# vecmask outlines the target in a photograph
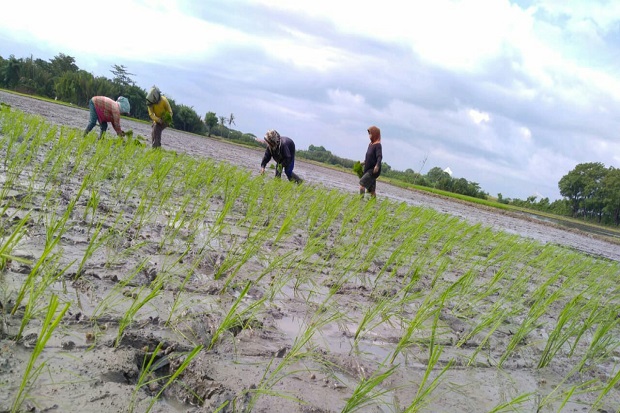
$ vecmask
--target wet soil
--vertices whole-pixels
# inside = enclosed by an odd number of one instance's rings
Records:
[[[223,315],[221,309],[231,305],[239,291],[222,294],[222,282],[213,278],[214,264],[204,264],[184,286],[186,297],[173,329],[167,321],[179,288],[164,288],[162,293],[142,310],[117,343],[118,326],[131,301],[120,299],[92,320],[102,298],[112,296],[119,288],[119,280],[144,257],[126,256],[118,262],[112,262],[103,254],[92,256],[84,277],[64,279],[53,287],[73,296],[78,305],[72,306],[40,357],[47,361],[34,387],[30,389],[21,411],[98,412],[212,412],[218,410],[224,412],[341,412],[357,383],[372,374],[404,332],[396,326],[380,325],[353,347],[351,338],[356,326],[341,322],[324,325],[312,357],[303,357],[287,366],[287,374],[273,383],[272,392],[252,400],[257,384],[284,362],[300,333],[306,329],[319,304],[314,293],[285,286],[258,319],[228,332],[227,338],[211,350],[199,352],[179,381],[168,387],[155,402],[165,376],[176,370],[196,343],[209,343]],[[442,378],[442,384],[421,412],[484,412],[523,393],[548,394],[565,376],[572,366],[560,363],[551,369],[537,369],[533,357],[527,358],[528,352],[541,352],[539,340],[530,336],[522,357],[509,360],[500,370],[491,361],[498,359],[491,342],[486,355],[477,356],[475,365],[453,365]],[[610,261],[620,261],[620,247],[604,238],[542,222],[526,215],[510,214],[378,182],[378,196],[433,209],[469,222],[533,240],[542,244],[554,244]],[[12,340],[21,321],[19,312],[9,315],[10,298],[0,297],[2,324],[0,331],[0,412],[9,411],[41,327],[41,320],[32,320],[20,341]],[[168,129],[161,136],[164,149],[227,162],[258,174],[263,151]],[[384,401],[361,408],[365,412],[397,412],[412,400],[424,376],[429,357],[428,349],[421,347],[397,358],[398,370],[385,384],[396,388]],[[88,111],[29,98],[0,91],[0,101],[18,110],[42,116],[51,123],[83,129],[88,121]],[[306,182],[352,193],[358,191],[354,174],[296,160],[296,171]],[[437,368],[452,360],[467,360],[483,338],[474,336],[468,346],[453,346],[468,328],[466,322],[444,313],[441,320],[448,332],[444,337],[444,353]],[[146,285],[171,259],[179,256],[178,246],[170,245],[164,253],[153,248],[143,271],[119,292],[119,297],[131,298],[137,287]],[[361,307],[376,300],[376,293],[363,285],[343,285],[338,294],[339,305],[352,321],[360,316]],[[15,262],[0,278],[3,294],[16,289],[30,269]],[[43,249],[45,231],[33,227],[32,236],[20,247],[19,256],[34,257]],[[74,231],[62,240],[66,252],[78,256],[88,240],[88,231]],[[123,119],[121,126],[137,135],[150,136],[150,124]],[[591,398],[569,400],[562,411],[587,411]],[[162,229],[155,224],[139,236],[146,244],[160,240]],[[155,367],[145,385],[138,386],[143,365],[152,355]],[[614,375],[614,365],[610,361],[591,373],[603,376]],[[620,405],[620,395],[614,392],[603,407],[612,411]],[[496,342],[509,340],[513,326],[506,324]],[[266,290],[258,286],[247,294],[249,300],[261,298]],[[326,288],[321,271],[317,269],[317,288]],[[556,411],[562,400],[547,405],[542,411]],[[570,381],[589,381],[593,376],[574,376]],[[214,263],[226,252],[224,246],[209,262]],[[248,262],[246,271],[255,265],[260,273],[260,263]],[[534,399],[522,411],[534,411]],[[381,295],[394,293],[386,285]]]

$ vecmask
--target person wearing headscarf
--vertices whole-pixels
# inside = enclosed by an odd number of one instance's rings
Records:
[[[148,113],[152,121],[152,131],[151,135],[153,148],[157,148],[161,147],[161,136],[164,129],[169,126],[172,120],[173,112],[167,99],[156,86],[153,86],[146,98]]]
[[[264,140],[267,145],[261,164],[261,174],[263,174],[266,166],[272,158],[276,163],[276,177],[280,177],[283,170],[289,181],[293,181],[300,184],[303,180],[293,172],[295,160],[295,142],[290,138],[281,135],[275,130],[268,130],[264,138]]]
[[[104,96],[94,96],[89,100],[90,120],[84,132],[85,137],[94,127],[98,121],[101,129],[99,139],[106,132],[108,125],[110,121],[118,136],[124,136],[125,134],[120,125],[120,117],[122,113],[128,115],[130,111],[130,105],[128,99],[122,96],[119,97],[116,101]]]
[[[367,131],[370,141],[363,165],[363,174],[360,180],[360,193],[363,197],[366,191],[368,192],[372,198],[376,197],[376,179],[380,176],[381,172],[382,153],[381,136],[380,129],[375,126],[370,126]]]

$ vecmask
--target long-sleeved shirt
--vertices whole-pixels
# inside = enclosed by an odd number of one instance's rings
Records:
[[[380,142],[375,143],[370,143],[366,153],[363,172],[372,171],[376,164],[378,167],[378,173],[372,175],[376,178],[380,175],[381,171],[382,153],[382,147]]]
[[[169,112],[172,117],[173,113],[171,107],[166,97],[162,95],[159,102],[155,104],[147,106],[148,110],[149,116],[153,122],[159,123],[164,113]]]
[[[94,96],[92,99],[97,115],[98,119],[101,124],[105,122],[111,122],[114,129],[119,137],[122,133],[120,122],[120,111],[119,106],[117,102],[107,97],[103,96]]]
[[[268,145],[261,163],[261,167],[264,168],[272,158],[279,164],[282,164],[285,168],[289,166],[294,159],[295,155],[295,144],[293,140],[287,137],[281,136],[280,141],[280,145],[276,148],[272,148]]]

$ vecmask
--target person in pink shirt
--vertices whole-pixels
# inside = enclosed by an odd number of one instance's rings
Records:
[[[129,114],[130,110],[129,100],[121,95],[116,101],[104,96],[95,96],[89,100],[90,116],[90,120],[84,132],[84,137],[92,130],[98,121],[101,129],[99,139],[107,129],[108,123],[110,121],[118,136],[124,136],[125,134],[120,125],[120,118],[121,114]]]

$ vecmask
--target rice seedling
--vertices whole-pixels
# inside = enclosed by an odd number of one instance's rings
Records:
[[[36,343],[33,349],[17,393],[11,408],[11,413],[16,413],[20,411],[23,403],[27,397],[28,391],[35,383],[40,374],[41,374],[46,363],[45,361],[34,367],[37,362],[47,343],[56,329],[59,325],[70,304],[66,302],[62,309],[57,314],[57,310],[59,305],[58,297],[52,294],[47,309],[47,313],[42,323],[41,329],[37,337]]]
[[[493,413],[510,412],[521,411],[522,405],[530,401],[533,397],[534,393],[524,393],[519,395],[511,400],[501,403],[495,406],[489,413]]]
[[[212,337],[207,350],[212,349],[226,331],[232,331],[236,329],[244,329],[250,326],[255,317],[255,313],[261,308],[266,298],[262,298],[253,302],[243,309],[239,309],[241,304],[253,283],[248,281],[231,306],[228,311],[221,320],[216,330],[212,333]]]
[[[162,377],[157,377],[155,371],[159,369],[160,362],[156,361],[162,347],[161,341],[150,355],[145,355],[139,377],[135,386],[129,406],[128,405],[129,412],[134,412],[136,408],[137,397],[139,390],[153,383],[166,381],[159,389],[157,393],[151,400],[145,411],[149,413],[163,393],[187,368],[191,362],[202,349],[202,345],[196,346],[190,352],[180,357],[184,357],[183,361],[173,373]],[[163,356],[163,359],[167,360],[169,356]]]
[[[259,397],[266,395],[270,395],[280,397],[290,398],[288,394],[279,393],[272,390],[275,385],[289,375],[297,373],[297,370],[286,370],[293,365],[307,358],[314,359],[319,356],[314,352],[311,343],[312,337],[326,325],[342,317],[337,313],[328,313],[318,310],[306,324],[306,328],[301,330],[299,334],[295,338],[291,347],[278,362],[275,356],[270,360],[266,367],[262,377],[255,389],[248,390],[251,396],[246,408],[251,412]]]
[[[401,352],[412,344],[413,344],[412,337],[414,337],[414,333],[422,328],[424,322],[430,318],[438,314],[440,308],[437,307],[436,299],[434,296],[437,291],[433,290],[428,292],[423,301],[417,309],[416,314],[409,320],[403,320],[404,324],[403,333],[390,357],[390,363],[394,363],[395,359]]]
[[[28,264],[30,264],[30,260],[20,258],[13,255],[13,251],[17,246],[24,235],[25,231],[26,231],[25,226],[30,219],[30,213],[28,213],[18,221],[10,235],[3,237],[3,241],[0,247],[0,271],[6,269],[7,263],[12,261],[21,262]]]
[[[398,366],[393,366],[382,372],[379,370],[375,371],[371,377],[361,379],[351,395],[347,400],[346,404],[341,411],[343,413],[350,413],[358,411],[374,404],[378,402],[378,399],[394,390],[392,388],[387,388],[376,390],[383,382],[393,374]]]
[[[435,336],[439,314],[436,314],[433,325],[431,335],[431,339],[429,347],[429,356],[426,368],[418,387],[418,391],[409,405],[403,411],[407,413],[416,412],[422,410],[428,405],[430,396],[440,383],[442,377],[450,368],[454,360],[449,360],[437,375],[431,380],[431,375],[439,361],[442,351],[442,346],[435,344]]]

